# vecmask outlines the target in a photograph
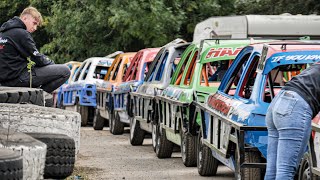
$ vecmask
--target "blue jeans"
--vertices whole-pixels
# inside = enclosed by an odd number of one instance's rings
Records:
[[[271,103],[266,114],[266,122],[268,130],[267,166],[265,180],[280,180],[293,179],[298,166],[301,160],[302,156],[306,150],[311,131],[312,111],[309,105],[300,95],[292,91],[281,90]]]

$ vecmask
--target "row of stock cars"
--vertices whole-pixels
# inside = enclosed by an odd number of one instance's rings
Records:
[[[188,43],[181,39],[177,39],[159,48],[151,48],[143,49],[135,53],[125,53],[121,52],[114,57],[110,56],[99,58],[89,58],[82,63],[74,62],[67,63],[74,73],[71,79],[55,93],[55,106],[79,112],[81,116],[81,125],[85,126],[91,122],[95,130],[101,130],[106,126],[110,126],[110,132],[114,135],[124,134],[124,127],[130,126],[130,143],[134,146],[142,145],[146,134],[150,133],[152,137],[152,147],[158,158],[171,158],[174,146],[180,146],[183,165],[188,167],[197,166],[200,176],[212,176],[216,175],[219,164],[223,164],[234,171],[236,179],[263,179],[266,164],[267,136],[267,130],[265,120],[266,111],[270,103],[286,82],[312,64],[320,61],[320,43],[309,41],[298,40],[228,39],[205,39],[198,43]],[[320,175],[320,154],[319,150],[320,134],[319,115],[312,122],[313,130],[309,145],[297,170],[296,177],[300,179],[311,179]]]

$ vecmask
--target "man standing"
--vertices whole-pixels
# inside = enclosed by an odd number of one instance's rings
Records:
[[[30,74],[27,67],[29,57],[36,64],[32,68],[32,87],[40,87],[45,91],[50,93],[62,85],[70,76],[70,70],[66,65],[56,64],[47,57],[39,52],[31,35],[35,31],[37,30],[37,27],[42,25],[43,20],[41,15],[37,9],[33,7],[28,7],[21,13],[20,17],[14,17],[3,24],[0,28],[0,83],[2,86],[23,87],[30,87]]]

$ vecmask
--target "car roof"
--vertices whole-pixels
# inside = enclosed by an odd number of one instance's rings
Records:
[[[263,44],[259,44],[261,55],[258,66],[258,71],[261,71],[264,75],[270,71],[274,68],[281,65],[296,64],[300,64],[313,63],[317,60],[320,60],[320,43],[314,42],[284,41],[280,42],[271,42]]]
[[[111,66],[112,62],[113,62],[114,58],[102,57],[92,57],[87,59],[83,62],[88,62],[88,61],[93,63],[94,65],[105,66]]]

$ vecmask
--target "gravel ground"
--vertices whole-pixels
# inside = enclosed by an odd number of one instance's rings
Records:
[[[108,128],[101,131],[94,131],[92,127],[82,127],[81,130],[80,151],[77,158],[75,170],[71,178],[68,179],[88,179],[92,180],[101,179],[130,179],[168,179],[172,180],[179,179],[183,180],[192,179],[198,180],[207,179],[228,180],[233,178],[233,172],[225,166],[219,166],[217,177],[203,177],[199,176],[196,167],[185,167],[182,162],[180,152],[174,152],[172,158],[164,159],[158,159],[155,154],[152,148],[151,138],[145,139],[143,146],[132,146],[129,142],[129,131],[127,128],[124,134],[115,136],[110,133]]]

